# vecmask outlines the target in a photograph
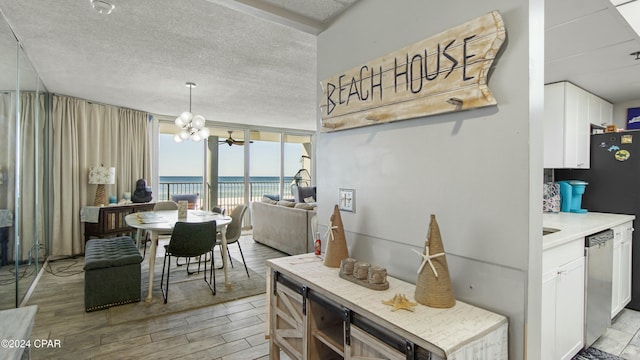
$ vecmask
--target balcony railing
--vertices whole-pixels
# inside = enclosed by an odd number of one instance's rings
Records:
[[[170,200],[172,195],[181,194],[198,194],[198,208],[203,209],[205,191],[202,188],[202,183],[189,183],[161,182],[156,200],[163,201]],[[226,209],[228,215],[236,206],[244,204],[244,197],[245,191],[243,182],[218,182],[218,206]],[[260,201],[265,194],[279,194],[279,182],[253,181],[249,183],[249,201]],[[285,194],[284,198],[294,198],[290,191],[288,184],[285,184]]]

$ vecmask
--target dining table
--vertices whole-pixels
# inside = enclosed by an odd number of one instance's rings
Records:
[[[157,254],[158,239],[160,234],[170,234],[177,222],[197,223],[215,220],[217,229],[221,234],[222,256],[225,285],[230,286],[226,265],[228,261],[227,255],[226,226],[231,223],[231,217],[210,211],[198,210],[188,210],[185,216],[179,217],[178,210],[161,210],[157,211],[139,212],[130,214],[125,217],[125,222],[131,227],[137,229],[136,241],[139,247],[143,235],[143,231],[147,231],[150,235],[151,243],[149,261],[149,278],[148,293],[145,302],[151,302],[156,252]]]

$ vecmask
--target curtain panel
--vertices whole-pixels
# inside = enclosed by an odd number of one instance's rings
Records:
[[[53,95],[51,116],[52,128],[52,200],[51,209],[53,216],[50,256],[66,256],[84,253],[83,225],[80,221],[80,211],[82,207],[93,204],[97,185],[88,184],[89,167],[94,166],[116,167],[116,184],[106,186],[107,194],[121,200],[124,192],[134,192],[136,179],[149,179],[151,172],[151,166],[148,113],[109,105],[96,104],[86,100],[60,95]]]

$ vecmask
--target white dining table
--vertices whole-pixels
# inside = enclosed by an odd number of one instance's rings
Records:
[[[226,286],[230,286],[227,271],[227,253],[226,230],[227,225],[231,222],[231,217],[209,211],[197,210],[188,210],[185,218],[178,218],[178,210],[160,210],[162,211],[139,212],[130,214],[125,217],[125,221],[129,226],[137,229],[137,241],[140,246],[140,240],[143,235],[143,230],[149,231],[151,242],[149,261],[149,278],[148,293],[145,302],[151,302],[155,262],[157,250],[159,234],[171,233],[177,221],[178,222],[199,223],[214,220],[216,221],[217,230],[221,232],[222,253],[223,265]],[[211,235],[216,237],[216,234]]]

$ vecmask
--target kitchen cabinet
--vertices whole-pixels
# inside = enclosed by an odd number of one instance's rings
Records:
[[[631,248],[632,241],[633,225],[632,221],[613,227],[614,233],[613,264],[612,281],[612,297],[611,318],[615,317],[631,300],[632,246]]]
[[[571,359],[584,346],[584,295],[585,291],[584,282],[585,265],[584,252],[584,237],[579,237],[560,246],[543,251],[542,302],[542,359]]]
[[[590,165],[590,131],[591,124],[599,125],[612,123],[613,105],[606,101],[568,82],[559,82],[545,85],[544,134],[544,168],[569,168],[588,169]]]
[[[293,359],[429,359],[434,360],[453,359],[457,360],[474,359],[506,359],[508,355],[508,320],[503,316],[459,301],[450,309],[437,309],[418,304],[411,312],[394,309],[382,303],[382,299],[390,299],[396,294],[404,294],[411,299],[415,289],[415,285],[388,276],[389,289],[381,291],[373,290],[340,278],[337,269],[324,266],[323,260],[313,254],[304,254],[295,256],[268,260],[269,277],[267,282],[268,336],[270,340],[270,359],[280,359],[281,351]]]
[[[589,123],[595,125],[599,126],[604,127],[608,124],[613,124],[613,105],[607,101],[595,95],[589,93],[588,104],[588,115]]]

